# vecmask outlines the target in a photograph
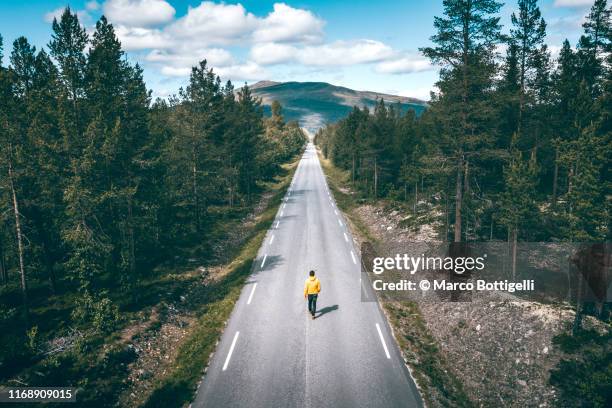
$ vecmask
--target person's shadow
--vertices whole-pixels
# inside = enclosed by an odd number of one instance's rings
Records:
[[[332,306],[328,306],[318,310],[318,316],[317,314],[316,318],[319,318],[328,313],[338,310],[339,306],[338,305],[334,305]]]

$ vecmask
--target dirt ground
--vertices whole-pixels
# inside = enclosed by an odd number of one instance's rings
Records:
[[[506,294],[495,294],[472,302],[417,302],[427,329],[454,376],[459,380],[472,403],[478,406],[546,407],[555,405],[556,391],[548,382],[550,369],[558,363],[560,354],[552,342],[553,337],[568,327],[573,320],[574,314],[567,308],[531,302],[519,301],[514,297]],[[402,226],[405,217],[397,210],[388,210],[381,206],[361,205],[352,211],[368,229],[373,237],[382,243],[393,242],[435,241],[437,225],[427,224],[414,230]],[[402,324],[409,324],[400,320],[395,327],[396,334],[404,332]],[[429,405],[444,406],[443,400],[434,398]]]

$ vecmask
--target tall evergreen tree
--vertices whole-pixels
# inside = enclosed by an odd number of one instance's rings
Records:
[[[10,59],[11,67],[15,77],[15,90],[19,97],[24,98],[31,89],[34,77],[35,69],[35,65],[36,47],[30,45],[28,41],[25,37],[19,37],[14,41]]]
[[[608,8],[606,0],[596,0],[593,5],[583,25],[584,33],[579,40],[578,47],[577,57],[580,80],[584,81],[587,87],[594,97],[601,95],[601,82],[602,78],[605,74],[604,69],[605,55],[610,52],[611,40],[611,10]]]
[[[494,48],[500,40],[500,32],[499,17],[494,16],[499,10],[502,4],[494,0],[444,0],[444,17],[435,17],[434,24],[437,32],[431,39],[435,45],[421,50],[434,63],[442,66],[438,86],[442,94],[439,100],[434,102],[448,117],[446,133],[449,141],[450,152],[456,164],[454,242],[461,242],[463,195],[467,162],[477,146],[485,140],[488,126],[484,124],[490,112],[487,106],[486,94],[491,85],[494,72]]]
[[[535,168],[535,163],[531,160],[525,160],[522,156],[521,152],[516,147],[516,136],[511,151],[510,160],[504,172],[505,190],[502,194],[501,207],[502,212],[500,220],[508,229],[508,238],[511,244],[512,264],[512,278],[516,278],[517,243],[520,233],[524,230],[526,226],[531,224],[537,215],[537,208],[535,199],[536,185],[536,178],[537,172]]]
[[[577,136],[576,123],[574,119],[577,114],[574,108],[574,101],[578,88],[577,83],[576,64],[575,55],[567,39],[563,43],[557,62],[557,67],[553,75],[554,113],[552,122],[556,136],[553,140],[555,151],[555,160],[553,176],[552,197],[552,204],[556,205],[557,200],[559,193],[560,168],[569,168],[569,164],[563,158],[564,147],[566,146],[568,141],[573,140]]]
[[[37,250],[40,269],[46,271],[53,293],[57,292],[57,280],[54,266],[63,256],[59,233],[63,216],[62,198],[63,190],[62,170],[63,166],[62,157],[63,147],[58,114],[58,103],[59,83],[57,70],[47,53],[43,50],[38,53],[34,62],[35,68],[31,91],[27,99],[27,117],[29,121],[27,128],[28,143],[31,147],[30,158],[31,175],[29,181],[30,197],[25,211],[36,235],[31,246]]]
[[[236,158],[238,162],[239,174],[239,184],[242,191],[246,193],[247,201],[251,202],[256,185],[256,181],[260,175],[258,171],[257,160],[259,153],[259,147],[262,134],[263,134],[261,101],[253,96],[248,86],[246,84],[238,91],[238,121],[237,126],[241,134],[240,142],[237,148]]]
[[[541,52],[546,32],[546,23],[542,17],[536,0],[518,0],[518,13],[512,13],[511,20],[514,27],[511,30],[511,38],[513,43],[516,44],[519,63],[519,105],[517,129],[517,133],[521,138],[524,131],[524,126],[526,105],[531,95],[529,95],[533,84],[536,68],[536,60]]]
[[[54,18],[52,26],[53,34],[49,46],[51,55],[59,65],[60,76],[63,86],[60,94],[62,102],[59,106],[62,113],[62,128],[68,153],[77,157],[82,146],[81,137],[86,120],[83,116],[82,101],[84,94],[84,72],[86,65],[85,49],[89,40],[86,30],[80,25],[77,14],[71,12],[70,8],[66,8],[62,14],[59,22]]]

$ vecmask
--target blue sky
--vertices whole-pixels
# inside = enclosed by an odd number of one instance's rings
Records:
[[[10,45],[17,36],[24,35],[38,48],[47,46],[51,33],[50,20],[66,5],[77,11],[84,26],[90,31],[97,20],[103,13],[114,25],[130,60],[144,66],[146,83],[156,96],[167,96],[186,83],[190,66],[205,57],[224,80],[229,79],[238,84],[265,79],[279,81],[324,81],[356,89],[391,93],[426,98],[436,81],[437,71],[418,53],[418,47],[430,45],[429,38],[433,33],[433,17],[442,14],[442,0],[415,0],[393,1],[386,0],[318,1],[216,1],[204,2],[197,0],[35,0],[25,1],[2,0],[0,4],[0,33],[4,38],[6,55],[10,54]],[[581,32],[581,24],[593,0],[542,0],[539,5],[548,24],[548,43],[554,56],[565,37],[575,44]],[[513,0],[503,6],[501,16],[505,32],[509,30],[510,16],[517,3]]]

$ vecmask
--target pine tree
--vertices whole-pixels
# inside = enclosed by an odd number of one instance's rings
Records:
[[[55,265],[63,256],[59,234],[63,213],[62,201],[63,187],[62,172],[63,164],[63,147],[58,115],[58,101],[59,85],[58,72],[47,53],[43,50],[38,53],[34,62],[35,70],[26,110],[29,121],[27,129],[28,143],[31,147],[29,160],[30,172],[29,186],[30,196],[28,200],[27,214],[36,236],[31,238],[31,246],[39,252],[40,269],[46,271],[53,294],[57,292],[57,278],[55,274]]]
[[[568,218],[568,229],[567,234],[572,241],[583,242],[599,242],[605,240],[608,235],[607,229],[610,215],[608,211],[605,194],[606,186],[600,178],[604,163],[605,152],[604,139],[596,134],[595,129],[592,125],[583,131],[581,135],[574,145],[576,156],[575,174],[572,181],[572,190],[567,194]]]
[[[270,122],[272,127],[279,130],[282,130],[284,123],[284,119],[282,113],[282,108],[280,103],[276,100],[272,102],[271,109],[271,115]]]
[[[509,244],[511,244],[512,264],[512,279],[516,278],[517,242],[522,230],[534,220],[537,213],[537,208],[535,200],[536,184],[536,178],[537,172],[535,163],[531,160],[525,160],[516,146],[516,136],[511,147],[510,161],[504,171],[505,190],[502,195],[501,206],[502,214],[500,220],[508,229]]]
[[[211,68],[207,67],[207,61],[203,60],[197,66],[192,68],[189,85],[186,90],[186,97],[185,106],[187,117],[187,142],[190,150],[188,158],[190,179],[189,185],[196,232],[201,232],[208,204],[206,199],[216,186],[210,183],[212,176],[207,169],[215,168],[212,162],[218,163],[221,159],[220,155],[215,155],[213,149],[221,144],[221,107],[223,100],[220,80]]]
[[[257,165],[261,138],[263,134],[261,100],[254,98],[246,83],[238,92],[238,121],[237,126],[241,135],[240,143],[237,147],[237,151],[236,158],[238,162],[239,176],[239,185],[242,191],[246,194],[247,202],[251,202],[253,193],[256,186],[255,182],[260,176]]]
[[[506,56],[502,69],[501,79],[497,88],[500,120],[499,127],[499,132],[498,147],[503,148],[509,148],[513,136],[518,130],[520,103],[520,75],[518,47],[514,41],[510,41],[508,45]]]
[[[9,79],[9,71],[3,67],[3,59],[4,55],[3,38],[0,33],[0,152],[6,152],[8,143],[8,103],[11,98],[11,87]],[[3,284],[7,285],[9,280],[8,267],[6,260],[7,246],[7,241],[5,227],[7,216],[3,214],[0,218],[0,278]],[[0,171],[4,174],[8,173],[4,169],[4,161],[0,158]],[[1,193],[0,196],[4,202],[9,202],[8,197],[6,199]],[[1,183],[2,188],[5,189],[5,184]]]
[[[542,17],[536,0],[518,0],[518,14],[512,13],[511,20],[514,27],[511,31],[511,38],[513,43],[516,44],[519,63],[519,106],[517,128],[517,133],[521,139],[524,130],[526,105],[532,95],[529,95],[536,69],[535,65],[538,54],[542,52],[543,43],[546,33],[546,23]]]
[[[90,118],[101,116],[107,129],[114,127],[122,106],[121,93],[125,83],[127,65],[123,58],[124,54],[113,27],[103,15],[96,24],[96,29],[92,37],[91,46],[87,58],[87,64],[85,70],[85,92]]]
[[[78,156],[82,147],[81,136],[86,120],[83,116],[82,100],[84,96],[84,73],[86,65],[85,49],[89,40],[86,30],[80,25],[77,14],[71,12],[70,8],[66,8],[62,14],[59,23],[55,17],[52,26],[53,31],[52,38],[48,46],[52,57],[56,60],[59,65],[60,77],[63,85],[60,93],[62,102],[60,106],[62,118],[62,128],[68,153],[74,156]]]
[[[444,17],[435,17],[434,23],[437,33],[430,38],[437,46],[422,49],[423,53],[435,63],[442,66],[438,85],[443,96],[431,105],[437,104],[439,109],[444,111],[448,118],[445,132],[449,139],[450,153],[456,163],[455,202],[455,219],[454,242],[461,242],[463,192],[467,167],[466,162],[476,146],[484,140],[488,126],[482,126],[490,112],[487,101],[486,94],[491,85],[494,69],[494,47],[500,40],[499,17],[492,16],[499,11],[501,4],[494,0],[444,0]]]
[[[607,6],[607,0],[596,0],[593,5],[583,25],[584,33],[579,40],[577,56],[579,75],[580,80],[585,81],[587,87],[593,96],[596,97],[601,94],[601,82],[604,75],[604,68],[605,54],[610,51],[611,41],[611,11]]]
[[[36,47],[30,45],[28,41],[25,37],[19,37],[14,42],[10,60],[11,62],[11,67],[15,77],[16,94],[23,99],[31,89],[35,72],[35,63]]]
[[[26,137],[26,103],[34,81],[35,67],[35,47],[31,46],[25,37],[20,37],[14,41],[10,59],[11,63],[9,86],[13,90],[8,92],[6,109],[8,114],[5,118],[3,149],[6,163],[8,185],[14,222],[14,234],[17,242],[18,262],[25,319],[27,325],[29,320],[29,304],[26,251],[23,224],[25,220],[22,212],[25,193],[24,188],[28,183],[27,177],[32,174],[30,168],[31,148]]]
[[[568,163],[563,160],[563,152],[568,142],[576,138],[577,132],[574,119],[577,114],[574,108],[574,101],[578,88],[577,83],[575,54],[574,54],[567,38],[564,42],[557,61],[557,68],[553,75],[554,113],[554,120],[552,122],[556,136],[553,140],[555,154],[552,193],[552,205],[556,205],[557,199],[559,195],[559,180],[560,176],[559,172],[560,168],[568,168]]]

